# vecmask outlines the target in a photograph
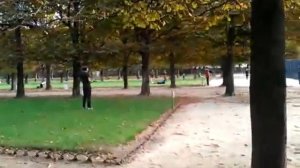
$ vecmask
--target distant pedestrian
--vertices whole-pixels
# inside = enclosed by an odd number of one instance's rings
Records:
[[[207,86],[209,86],[210,75],[210,71],[207,69],[205,69],[205,74]]]
[[[83,98],[82,103],[83,103],[82,105],[84,109],[92,110],[91,101],[91,82],[89,76],[89,72],[88,67],[82,67],[81,73],[80,76],[81,81],[83,85]]]
[[[245,71],[246,79],[248,79],[249,75],[249,69],[247,67]]]

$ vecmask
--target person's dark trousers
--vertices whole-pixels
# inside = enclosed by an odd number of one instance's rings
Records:
[[[209,86],[209,77],[206,77],[207,86]]]
[[[91,88],[83,88],[83,108],[87,108],[85,107],[90,108],[91,108]]]

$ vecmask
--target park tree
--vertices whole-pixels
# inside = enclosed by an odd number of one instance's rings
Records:
[[[17,84],[17,88],[16,97],[21,98],[25,96],[24,81],[24,62],[25,58],[24,51],[24,46],[22,38],[22,30],[27,29],[25,30],[31,29],[37,26],[37,18],[40,11],[43,5],[41,1],[35,1],[31,2],[22,0],[18,0],[16,1],[6,1],[2,3],[0,8],[1,10],[0,26],[2,32],[14,32],[14,38],[11,42],[15,44],[15,48],[12,50],[16,61]]]
[[[169,33],[173,30],[178,28],[178,24],[185,22],[189,26],[181,28],[184,30],[192,30],[193,27],[195,32],[196,25],[203,27],[207,27],[207,25],[214,25],[216,21],[221,18],[215,17],[212,19],[207,19],[210,15],[209,13],[220,7],[227,3],[226,1],[222,1],[218,2],[214,1],[202,1],[176,0],[170,0],[161,2],[153,1],[141,0],[133,1],[125,0],[121,6],[119,10],[121,14],[122,19],[125,28],[130,28],[135,31],[136,40],[140,46],[139,52],[141,56],[142,68],[142,74],[143,78],[142,80],[141,95],[150,95],[149,78],[150,50],[150,46],[154,41],[158,39],[162,36]],[[172,58],[172,52],[170,52],[170,58]],[[207,23],[202,25],[198,23]],[[190,26],[191,24],[191,28],[187,28]]]
[[[225,20],[220,20],[220,24],[225,26],[224,28],[226,33],[224,37],[226,42],[225,41],[227,51],[226,55],[221,58],[223,58],[221,62],[223,74],[223,84],[226,87],[224,96],[233,96],[234,94],[234,80],[233,76],[234,70],[234,48],[237,37],[243,35],[248,34],[246,29],[249,22],[249,19],[248,19],[250,3],[247,1],[232,1],[234,2],[227,3],[217,10],[215,11],[217,15],[224,16]]]
[[[293,59],[298,58],[299,53],[298,52],[298,47],[300,43],[300,19],[299,21],[300,13],[300,2],[292,0],[290,0],[285,2],[285,10],[286,16],[285,14],[286,21],[285,19],[286,27],[286,54],[287,58],[289,58]]]
[[[234,54],[234,48],[236,44],[245,46],[244,49],[248,46],[247,40],[250,36],[250,27],[248,27],[250,16],[250,3],[246,1],[237,1],[233,3],[228,3],[218,10],[214,12],[221,12],[218,14],[224,15],[228,14],[227,16],[229,23],[226,27],[227,36],[226,36],[227,53],[225,57],[222,57],[221,62],[223,74],[223,83],[222,85],[226,86],[225,95],[230,96],[234,95],[233,67],[235,55]],[[288,21],[292,22],[299,19],[299,2],[290,0],[285,3],[285,5]],[[230,12],[237,12],[240,16],[236,16],[230,17]],[[290,44],[288,49],[295,51]],[[286,29],[291,29],[292,25],[288,25]],[[239,22],[238,26],[237,24],[233,22]],[[292,34],[292,31],[287,31],[291,34]],[[224,24],[221,21],[220,24]],[[296,36],[290,35],[296,37]]]
[[[252,0],[252,10],[251,27],[252,31],[251,38],[251,71],[250,94],[251,123],[252,127],[252,159],[251,168],[263,168],[267,167],[278,168],[286,168],[286,94],[285,71],[284,63],[285,45],[285,32],[284,19],[285,21],[283,1],[279,0],[267,1],[269,0]]]
[[[71,53],[72,45],[68,43],[69,39],[67,35],[68,31],[62,27],[54,26],[56,24],[50,25],[48,25],[35,30],[25,34],[25,38],[27,38],[27,53],[28,57],[31,61],[36,62],[39,66],[42,72],[42,79],[46,81],[46,90],[51,90],[51,75],[55,65],[57,69],[61,69],[60,66],[72,61]]]
[[[133,59],[138,57],[132,57],[133,55],[137,53],[138,47],[136,42],[135,41],[134,37],[134,33],[132,30],[128,29],[127,30],[125,29],[126,30],[121,30],[119,35],[122,42],[121,52],[119,52],[123,55],[122,60],[122,73],[124,89],[127,89],[128,87],[128,69],[129,65],[134,63],[137,64],[137,60],[139,59]]]
[[[176,68],[178,73],[179,66],[189,66],[189,67],[197,65],[203,65],[213,63],[209,60],[213,60],[215,58],[214,55],[208,55],[209,50],[215,50],[212,46],[213,43],[210,40],[200,36],[192,30],[180,29],[180,26],[178,24],[178,28],[176,31],[172,31],[162,37],[154,43],[151,52],[154,54],[153,61],[157,66],[168,67],[171,84],[170,85],[171,89],[176,87]]]
[[[91,44],[90,39],[87,39],[87,32],[95,30],[97,23],[107,19],[114,10],[110,7],[115,6],[113,5],[119,1],[114,0],[103,0],[99,1],[91,0],[56,0],[54,1],[48,1],[48,5],[50,9],[50,13],[64,26],[69,29],[70,40],[73,46],[72,52],[73,54],[72,58],[73,78],[73,83],[72,96],[76,97],[80,95],[80,83],[79,76],[81,64],[88,62],[86,53],[85,48],[87,44]]]
[[[150,95],[149,77],[150,53],[150,45],[154,40],[156,35],[165,28],[169,26],[176,19],[191,14],[189,10],[193,11],[193,7],[197,7],[195,2],[189,3],[183,0],[170,0],[162,2],[142,0],[134,1],[130,1],[126,0],[121,5],[119,9],[123,24],[125,29],[130,29],[134,30],[136,40],[140,46],[138,51],[141,56],[142,72],[142,83],[140,95]]]
[[[80,49],[80,43],[83,41],[80,41],[80,33],[84,19],[82,15],[85,6],[84,1],[80,0],[65,0],[61,1],[52,1],[48,3],[51,3],[52,11],[52,15],[58,14],[57,17],[61,22],[61,23],[69,29],[70,39],[72,43],[73,47],[72,65],[73,71],[73,79],[72,96],[75,97],[80,96],[80,82],[79,75],[81,66],[80,59],[80,55],[82,52]]]

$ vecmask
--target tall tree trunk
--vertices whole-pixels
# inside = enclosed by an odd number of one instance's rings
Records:
[[[75,59],[73,61],[73,82],[72,95],[73,97],[77,97],[80,96],[80,77],[79,79],[80,70],[81,66],[79,61]]]
[[[170,82],[171,80],[170,88],[176,88],[175,69],[175,59],[174,54],[172,51],[169,55],[169,61],[170,65],[169,63],[170,68],[169,66],[170,74]]]
[[[225,83],[228,83],[229,69],[230,69],[229,67],[231,66],[226,65],[226,58],[227,57],[223,56],[221,58],[221,65],[222,77],[223,81],[221,85],[222,87],[228,85]]]
[[[16,74],[15,73],[11,73],[11,89],[9,90],[13,91],[16,90],[16,86],[15,81],[16,83]]]
[[[140,54],[142,58],[142,83],[140,95],[147,96],[151,95],[150,94],[150,84],[149,73],[150,55],[150,50],[149,46],[150,42],[150,31],[147,29],[142,29],[136,33],[138,33],[138,41],[142,42],[141,43]]]
[[[194,79],[197,79],[197,72],[196,68],[193,68],[193,73]]]
[[[28,74],[25,74],[25,84],[28,84]]]
[[[22,42],[21,31],[21,27],[19,27],[15,29],[15,33],[16,45],[18,58],[17,65],[17,89],[16,98],[21,98],[25,96],[24,81],[24,71],[23,64],[24,60],[22,50]]]
[[[9,85],[10,84],[11,76],[10,74],[7,74],[6,81],[7,84]]]
[[[128,65],[129,57],[131,53],[132,52],[128,51],[124,53],[123,57],[123,61],[122,74],[124,86],[123,87],[124,89],[128,89]],[[126,46],[128,40],[127,38],[123,38],[122,41],[123,45]]]
[[[149,72],[149,67],[150,55],[149,50],[141,54],[142,56],[142,83],[140,95],[149,96],[150,94],[150,87],[149,83],[150,85]]]
[[[21,98],[25,96],[24,81],[24,75],[23,60],[19,60],[17,64],[17,89],[16,98]]]
[[[104,70],[102,68],[100,71],[100,79],[103,83],[104,79]]]
[[[233,26],[229,26],[227,37],[227,54],[225,62],[226,82],[225,84],[226,88],[225,92],[225,96],[234,96],[234,85],[233,68],[233,49],[235,34],[235,30]]]
[[[51,64],[47,63],[46,64],[46,90],[51,90],[52,86],[51,88]]]
[[[79,35],[80,37],[79,30],[79,20],[78,22],[75,18],[75,22],[74,20],[73,25],[71,28],[71,35],[73,46],[76,51],[76,56],[73,56],[73,64],[72,62],[73,70],[73,84],[72,95],[73,97],[77,97],[80,96],[80,80],[79,76],[81,67],[80,60],[80,56],[79,58],[80,53],[79,44]],[[80,2],[78,1],[73,1],[74,12],[77,14],[79,12]]]
[[[252,13],[251,26],[252,30],[251,45],[251,68],[250,91],[250,104],[251,114],[252,136],[252,168],[286,168],[286,94],[285,71],[284,56],[285,52],[284,17],[283,0],[252,0]]]
[[[61,72],[60,73],[60,83],[63,83],[63,79],[64,73],[63,71]]]
[[[123,78],[124,85],[124,89],[128,89],[128,66],[129,54],[125,53],[127,54],[124,54],[123,66],[122,70]]]
[[[123,74],[123,79],[124,87],[122,88],[127,89],[128,89],[128,65],[123,65],[123,70],[122,68]]]

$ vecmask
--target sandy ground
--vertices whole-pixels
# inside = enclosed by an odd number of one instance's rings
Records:
[[[213,87],[204,87],[202,88],[180,88],[175,90],[177,96],[193,96],[203,98],[199,103],[190,104],[182,107],[175,113],[171,117],[146,145],[135,154],[129,163],[119,166],[107,167],[110,168],[206,168],[225,168],[238,167],[236,168],[250,167],[251,147],[250,113],[248,99],[248,87],[241,87],[236,89],[236,96],[232,98],[226,98],[221,96],[225,88]],[[293,168],[300,167],[300,88],[289,87],[287,100],[288,140],[287,152],[288,160],[288,168]],[[106,166],[101,165],[86,164],[75,162],[53,162],[49,160],[9,157],[11,156],[0,156],[0,168],[84,168],[95,167],[102,168]],[[112,89],[99,89],[94,92],[95,95],[110,95],[114,94],[125,95],[135,95],[140,91],[137,89],[131,89],[127,91]],[[152,90],[153,95],[171,95],[171,89],[156,88]],[[37,92],[31,92],[31,96],[45,95],[43,93]],[[67,95],[69,92],[50,92],[53,94]],[[1,93],[2,96],[6,93]]]

